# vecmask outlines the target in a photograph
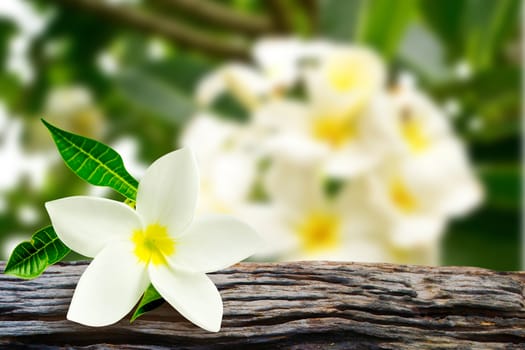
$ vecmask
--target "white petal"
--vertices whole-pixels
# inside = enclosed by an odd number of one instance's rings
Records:
[[[199,182],[197,166],[192,152],[188,149],[182,149],[170,153],[156,160],[148,169],[138,188],[136,209],[145,224],[158,223],[167,227],[170,234],[177,237],[189,224],[193,217],[196,205]]]
[[[104,246],[112,240],[125,238],[131,235],[133,231],[142,227],[140,220],[133,209],[122,203],[107,199],[83,196],[75,196],[52,201],[45,204],[53,226],[59,238],[71,249],[85,256],[92,257],[99,253]]]
[[[325,166],[325,172],[329,175],[339,178],[351,178],[363,174],[373,168],[380,160],[380,154],[372,149],[367,147],[361,143],[355,142],[338,152],[332,154],[327,158]]]
[[[298,237],[291,228],[286,213],[282,211],[280,207],[266,203],[246,203],[246,204],[236,207],[235,212],[237,217],[241,218],[252,227],[256,230],[257,233],[261,236],[262,242],[254,256],[258,260],[275,261],[279,255],[287,254],[292,251],[299,249],[300,243]]]
[[[268,170],[265,180],[265,188],[268,194],[275,204],[283,209],[287,212],[286,216],[291,215],[292,217],[297,215],[301,217],[306,213],[316,210],[324,206],[326,202],[322,187],[323,175],[320,171],[319,162],[303,163],[285,159],[275,159]]]
[[[174,271],[166,266],[160,266],[150,265],[149,270],[151,281],[154,286],[164,299],[178,311],[183,316],[191,322],[204,329],[213,332],[219,332],[222,320],[223,310],[222,299],[217,289],[213,283],[205,274],[180,271]]]
[[[185,233],[177,240],[176,251],[170,261],[177,267],[181,267],[186,270],[198,272],[213,272],[230,266],[245,259],[255,253],[257,249],[262,243],[261,239],[251,227],[238,220],[226,215],[210,215],[194,221]]]
[[[268,79],[277,84],[287,87],[294,83],[297,77],[298,72],[300,55],[302,53],[301,46],[301,42],[295,38],[266,38],[258,41],[254,46],[252,51],[254,58],[258,64],[262,68]]]
[[[439,244],[438,241],[444,232],[444,228],[446,223],[444,219],[440,217],[422,216],[410,217],[400,218],[398,223],[393,224],[393,236],[392,238],[394,245],[404,248],[411,248],[423,246],[430,244]]]
[[[110,244],[99,253],[91,263],[81,277],[75,290],[67,316],[69,320],[88,326],[106,326],[117,322],[125,316],[138,301],[149,283],[148,275],[144,264],[140,263],[132,253],[133,247],[130,242],[116,242]]]

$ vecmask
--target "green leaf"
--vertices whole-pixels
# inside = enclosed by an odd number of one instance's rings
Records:
[[[349,41],[355,37],[360,9],[363,6],[364,0],[354,0],[350,1],[346,0],[327,0],[319,2],[320,10],[320,31],[323,36],[332,39]]]
[[[107,186],[112,188],[130,200],[135,200],[138,183],[127,171],[124,166],[121,156],[114,150],[108,146],[97,141],[64,131],[50,124],[42,119],[42,121],[51,133],[59,152],[67,165],[71,170],[81,178],[91,184],[101,186]]]
[[[520,1],[514,0],[500,0],[496,1],[476,0],[468,0],[465,15],[465,45],[466,55],[472,65],[479,69],[487,68],[491,63],[497,51],[498,47],[504,43],[504,38],[511,30],[519,28]]]
[[[456,59],[460,54],[462,34],[462,28],[464,15],[465,1],[451,0],[442,0],[438,1],[430,0],[424,0],[419,2],[420,4],[420,12],[426,24],[439,38],[449,49],[449,55]]]
[[[520,269],[520,227],[521,215],[520,210],[499,210],[487,208],[482,208],[468,217],[455,220],[449,227],[447,234],[444,238],[443,245],[442,261],[444,265],[463,266],[474,266],[504,271],[515,271]]]
[[[176,86],[168,83],[151,74],[148,74],[137,69],[130,69],[121,73],[116,79],[116,83],[119,91],[123,97],[140,110],[151,114],[159,119],[172,125],[178,126],[185,121],[195,113],[197,108],[189,92],[184,91]]]
[[[137,318],[150,311],[162,305],[165,301],[155,288],[150,284],[144,293],[142,298],[140,302],[130,320],[130,323],[134,322]]]
[[[487,194],[486,203],[486,207],[504,210],[514,210],[518,211],[521,205],[521,167],[518,162],[515,164],[488,164],[480,168],[480,174],[486,189]]]
[[[364,5],[360,14],[358,32],[358,40],[370,45],[375,48],[387,58],[392,58],[396,53],[399,44],[404,34],[408,24],[415,12],[416,2],[412,0],[395,1],[389,0],[368,0]]]
[[[21,243],[14,249],[3,273],[17,276],[18,277],[31,279],[38,276],[49,266],[63,259],[71,250],[59,240],[52,226],[47,226],[33,234],[32,239]]]

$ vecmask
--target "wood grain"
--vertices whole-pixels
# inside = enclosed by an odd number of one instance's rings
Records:
[[[322,262],[274,263],[243,263],[211,275],[218,287],[224,300],[224,317],[220,333],[208,333],[188,322],[167,304],[129,325],[129,316],[114,326],[99,328],[89,328],[67,321],[65,315],[78,278],[87,265],[86,261],[54,265],[38,279],[27,281],[0,274],[0,347],[10,349],[19,347],[39,349],[45,348],[70,347],[89,349],[102,348],[146,349],[225,349],[238,348],[261,349],[497,349],[525,349],[525,315],[524,298],[525,272],[508,273],[472,268],[436,268],[382,264],[363,264]],[[0,263],[2,271],[5,263]]]

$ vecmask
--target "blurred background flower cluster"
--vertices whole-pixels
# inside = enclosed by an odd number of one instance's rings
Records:
[[[81,193],[122,199],[105,189],[87,185],[64,167],[47,132],[39,122],[42,117],[61,128],[105,142],[121,153],[129,172],[139,179],[147,165],[163,154],[183,145],[194,148],[201,171],[200,211],[229,213],[253,225],[267,241],[255,259],[272,261],[313,259],[480,266],[503,270],[520,269],[521,246],[520,84],[522,55],[518,0],[272,0],[262,1],[250,0],[2,0],[0,7],[0,248],[0,259],[6,259],[15,245],[49,222],[42,203],[52,199]]]

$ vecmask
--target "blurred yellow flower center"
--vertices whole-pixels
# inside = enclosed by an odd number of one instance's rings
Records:
[[[143,230],[134,230],[132,237],[132,241],[135,245],[134,253],[140,261],[148,264],[150,262],[155,265],[167,264],[165,257],[172,255],[175,251],[175,241],[169,235],[165,226],[157,224],[151,224]]]
[[[397,177],[390,182],[390,186],[389,190],[390,192],[390,197],[392,201],[401,211],[406,213],[410,213],[415,211],[417,207],[417,203],[415,198],[410,192],[406,185],[401,178]]]
[[[413,152],[419,152],[423,151],[428,148],[429,144],[429,140],[424,132],[422,123],[417,119],[409,115],[402,116],[402,118],[400,127],[402,135],[409,147]]]
[[[355,122],[348,117],[332,116],[324,116],[313,119],[312,132],[314,137],[319,140],[327,143],[334,148],[339,148],[356,136],[356,131]]]
[[[365,77],[366,67],[364,67],[365,62],[357,56],[344,55],[337,57],[333,57],[327,67],[327,77],[330,85],[336,92],[343,93],[358,88],[362,90],[369,85],[364,77]]]
[[[307,217],[306,220],[299,225],[297,231],[301,239],[304,250],[311,252],[326,250],[337,247],[340,242],[340,219],[335,215],[329,213],[319,212],[314,212]]]

